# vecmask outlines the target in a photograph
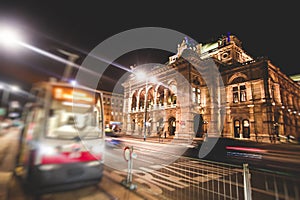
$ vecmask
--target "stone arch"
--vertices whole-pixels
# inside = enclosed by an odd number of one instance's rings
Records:
[[[138,93],[139,104],[138,107],[139,109],[143,109],[144,108],[145,98],[146,88],[144,87],[140,89]]]
[[[238,81],[240,82],[244,82],[248,80],[248,78],[246,74],[239,72],[234,74],[229,78],[228,83],[228,84],[232,84],[233,83],[235,79],[239,78],[244,81]]]
[[[168,120],[168,131],[170,136],[173,135],[175,135],[176,127],[176,118],[174,116],[170,116]]]
[[[137,93],[139,92],[135,91],[133,92],[132,93],[130,97],[131,97],[131,110],[135,110],[137,106],[137,100],[138,98]]]
[[[154,89],[155,87],[151,85],[151,86],[148,87],[147,96],[147,104],[148,104],[152,107],[154,105],[155,101],[155,89]]]
[[[205,85],[205,81],[203,79],[201,75],[193,75],[192,78],[192,83],[197,86],[204,85]]]
[[[142,91],[146,89],[143,87],[139,89],[137,93],[138,98],[139,97]]]
[[[170,80],[168,83],[168,87],[171,91],[172,92],[177,95],[177,82],[174,80]]]
[[[132,90],[130,94],[129,92],[129,97],[131,97],[135,94],[136,96],[138,92],[137,90],[133,90],[133,92]]]
[[[158,93],[155,95],[157,96],[156,100],[156,104],[159,105],[163,106],[165,102],[165,95],[166,95],[164,91],[166,90],[164,89],[168,89],[166,87],[162,85],[158,85],[156,91],[154,92]]]
[[[168,85],[168,95],[167,104],[176,104],[177,98],[177,82],[174,80],[173,80],[169,82]]]

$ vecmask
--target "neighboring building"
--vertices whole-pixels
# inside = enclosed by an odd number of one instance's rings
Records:
[[[198,63],[212,59],[219,69],[225,88],[226,94],[225,119],[224,126],[219,133],[209,133],[231,138],[274,142],[287,136],[292,136],[299,139],[300,135],[300,85],[284,74],[266,58],[253,58],[244,51],[238,38],[232,35],[221,38],[214,43],[193,45],[189,40],[185,39],[178,47],[177,54],[170,57],[168,62],[164,66],[148,69],[147,76],[156,78],[157,82],[152,83],[144,80],[140,80],[133,74],[123,83],[124,89],[124,109],[125,118],[124,123],[127,134],[140,135],[146,132],[150,135],[155,135],[160,128],[169,135],[178,138],[189,138],[200,137],[207,133],[208,128],[219,124],[211,120],[212,114],[218,111],[209,104],[214,96],[209,94],[209,89],[201,75],[190,62],[183,58],[183,54]],[[183,77],[189,84],[188,88],[181,79]],[[177,91],[185,91],[185,95],[181,95]],[[147,103],[148,110],[144,110]],[[145,124],[147,128],[143,129]],[[181,74],[181,77],[176,74]]]
[[[104,117],[104,119],[105,125],[120,124],[122,124],[123,120],[123,112],[124,98],[123,94],[114,93],[102,90],[103,96]]]

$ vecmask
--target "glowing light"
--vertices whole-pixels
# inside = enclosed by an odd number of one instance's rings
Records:
[[[69,102],[62,102],[62,104],[68,106],[77,107],[90,108],[91,106],[92,105],[84,104]]]
[[[88,97],[82,97],[81,95],[79,96],[80,95],[68,94],[63,94],[62,98],[64,99],[68,99],[72,100],[73,99],[78,101],[81,100],[91,102],[93,101],[93,99]]]
[[[147,74],[141,71],[140,71],[136,73],[136,77],[140,80],[146,80],[147,76],[145,75]]]
[[[21,89],[17,86],[10,86],[11,90],[15,92],[19,91]]]
[[[92,98],[91,94],[88,93],[84,91],[73,91],[73,89],[71,88],[66,88],[56,87],[58,88],[54,88],[53,92],[53,96],[55,99],[62,100],[69,100],[82,101],[93,102],[93,98]]]
[[[268,151],[264,150],[255,148],[241,147],[227,146],[226,145],[226,149],[229,150],[236,150],[241,151],[256,152],[265,153]]]
[[[70,83],[74,86],[78,83],[74,80],[71,80]]]
[[[20,34],[17,31],[10,28],[4,28],[0,29],[0,41],[3,45],[8,46],[16,46],[16,44],[18,44],[21,40]]]

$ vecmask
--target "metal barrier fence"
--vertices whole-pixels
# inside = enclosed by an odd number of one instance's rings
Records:
[[[245,198],[244,181],[243,174],[244,172],[242,167],[240,166],[231,165],[220,163],[204,161],[184,157],[180,157],[176,162],[164,166],[152,165],[133,170],[133,179],[134,185],[137,185],[136,192],[147,199],[179,200],[208,199],[231,199],[238,200],[249,199]],[[118,171],[110,172],[126,177],[126,171]]]
[[[175,163],[161,167],[154,165],[147,168],[141,166],[140,171],[134,173],[133,181],[137,183],[138,187],[137,191],[142,195],[146,195],[148,199],[183,200],[197,200],[201,199],[218,200],[228,199],[237,200],[267,200],[271,199],[278,200],[284,199],[293,200],[299,200],[299,192],[300,182],[299,177],[282,174],[270,171],[265,171],[258,169],[249,169],[247,163],[242,166],[202,160],[181,157]],[[141,189],[147,182],[155,186],[156,190],[151,190],[151,188]]]
[[[294,175],[279,173],[273,171],[269,171],[258,169],[256,170],[251,170],[252,197],[253,199],[274,200],[300,200],[300,179],[299,175]]]
[[[244,194],[243,175],[243,171],[242,167],[211,162],[187,159],[180,158],[178,161],[160,170],[164,173],[171,173],[170,169],[173,169],[173,176],[185,177],[185,180],[181,179],[179,184],[185,183],[184,187],[178,189],[174,191],[166,190],[163,191],[163,196],[169,199],[184,199],[188,200],[195,199],[234,199],[238,200],[245,199]]]

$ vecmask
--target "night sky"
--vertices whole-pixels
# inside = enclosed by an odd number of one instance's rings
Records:
[[[201,43],[210,42],[229,32],[237,36],[242,42],[243,47],[247,53],[254,57],[266,56],[287,75],[300,73],[298,61],[299,57],[297,48],[300,48],[299,13],[297,5],[284,5],[280,2],[267,5],[252,1],[247,2],[239,1],[225,1],[218,3],[214,1],[209,5],[194,4],[187,1],[171,2],[164,6],[151,1],[147,2],[142,1],[138,4],[130,4],[124,1],[102,4],[102,1],[92,1],[96,3],[88,1],[80,1],[81,3],[74,1],[63,1],[66,3],[52,3],[56,1],[39,1],[33,2],[8,0],[0,2],[0,24],[10,24],[18,28],[28,43],[51,53],[62,56],[57,52],[58,48],[68,50],[81,56],[76,62],[80,64],[88,52],[106,39],[125,30],[142,27],[160,27],[172,29],[188,35]],[[18,84],[25,89],[29,89],[31,83],[41,80],[46,80],[50,76],[59,77],[63,74],[64,64],[55,61],[24,49],[8,50],[0,48],[0,80],[13,84]],[[147,49],[128,53],[122,56],[114,62],[127,67],[134,64],[141,64],[150,62],[165,63],[173,53]],[[112,78],[121,75],[124,71],[115,68]],[[174,44],[175,49],[178,44]]]

